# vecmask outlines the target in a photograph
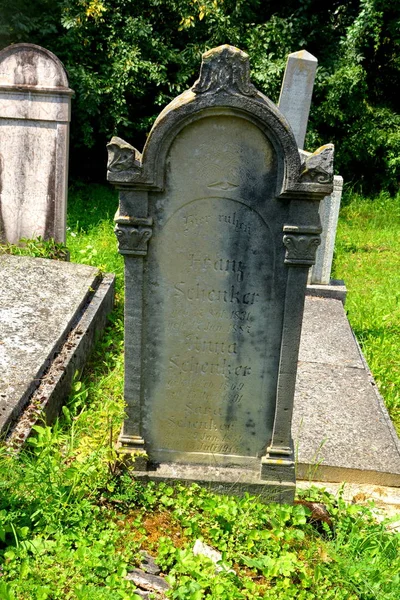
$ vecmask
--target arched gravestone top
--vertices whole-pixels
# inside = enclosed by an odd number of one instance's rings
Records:
[[[69,87],[67,75],[64,67],[61,61],[50,51],[34,44],[28,44],[22,43],[10,46],[0,51],[0,87],[10,87],[28,91],[29,90],[36,91],[53,89],[59,93],[66,93],[69,95],[73,93]]]
[[[50,51],[33,44],[16,44],[3,49],[0,54],[0,241],[18,244],[22,238],[33,238],[40,236],[44,239],[54,238],[58,242],[65,242],[66,220],[69,134],[69,124],[71,116],[71,97],[74,91],[69,88],[67,74],[60,60]]]
[[[332,189],[332,146],[323,147],[313,154],[299,152],[288,122],[273,103],[251,85],[248,56],[235,47],[225,45],[205,53],[198,81],[163,110],[151,130],[142,154],[126,142],[115,136],[109,144],[108,178],[120,191],[120,203],[116,218],[116,233],[125,262],[125,397],[128,412],[120,439],[123,449],[136,455],[136,477],[168,480],[199,481],[224,492],[246,490],[271,499],[292,499],[294,484],[294,452],[290,434],[297,360],[308,268],[313,263],[320,232],[318,201]],[[149,464],[137,459],[145,450]]]
[[[223,45],[204,54],[199,78],[191,88],[173,100],[159,115],[152,128],[142,154],[119,138],[113,138],[108,146],[109,153],[108,178],[111,183],[134,184],[136,188],[153,189],[164,189],[165,161],[171,143],[181,130],[195,120],[210,116],[234,114],[253,123],[262,130],[271,141],[280,158],[279,164],[280,172],[278,178],[280,189],[276,190],[277,195],[301,198],[310,192],[318,195],[330,184],[332,176],[333,146],[329,145],[322,147],[317,155],[313,155],[313,170],[307,169],[306,164],[309,154],[299,153],[293,133],[287,120],[274,104],[251,84],[248,55],[236,48],[228,45]],[[325,155],[318,158],[323,150]]]

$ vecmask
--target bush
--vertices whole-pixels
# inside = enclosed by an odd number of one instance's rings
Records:
[[[29,41],[45,46],[57,54],[67,67],[71,85],[76,91],[73,107],[71,167],[74,173],[90,172],[98,178],[105,175],[105,143],[115,133],[141,148],[155,118],[162,106],[193,83],[198,73],[202,51],[224,43],[236,45],[250,54],[253,79],[258,88],[277,102],[287,54],[305,47],[319,59],[319,69],[315,88],[307,146],[310,150],[323,143],[335,142],[337,152],[337,168],[346,180],[363,185],[365,190],[381,187],[397,190],[400,172],[400,117],[397,106],[400,87],[399,31],[400,5],[396,0],[333,0],[323,3],[312,0],[287,0],[283,2],[255,0],[70,0],[40,0],[30,5],[23,0],[3,0],[0,12],[0,34],[4,45],[12,42]]]

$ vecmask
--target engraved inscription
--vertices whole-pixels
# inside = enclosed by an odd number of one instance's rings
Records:
[[[145,301],[152,321],[144,331],[145,373],[143,389],[144,415],[144,433],[150,458],[156,462],[171,461],[215,464],[238,463],[262,456],[272,435],[274,399],[276,393],[282,314],[275,290],[275,248],[283,223],[276,227],[267,211],[286,210],[285,205],[270,207],[266,200],[276,188],[274,149],[257,127],[250,125],[235,117],[226,115],[216,118],[206,117],[184,128],[174,141],[167,159],[165,191],[161,193],[149,192],[149,211],[154,219],[154,231],[143,266],[145,277]],[[223,458],[212,455],[230,455]]]
[[[163,346],[165,359],[163,393],[163,419],[156,433],[162,448],[186,452],[248,454],[255,456],[262,452],[261,430],[264,426],[263,407],[264,367],[269,328],[263,305],[270,294],[273,266],[269,233],[260,217],[241,204],[233,203],[228,199],[200,199],[177,212],[175,216],[167,221],[163,234],[155,233],[153,240],[162,248],[160,273],[165,273],[162,290],[168,300],[163,317],[167,334]],[[173,232],[182,231],[181,224],[190,237],[181,236],[179,244]],[[261,271],[261,264],[267,260],[270,264]],[[236,239],[245,248],[238,251]]]

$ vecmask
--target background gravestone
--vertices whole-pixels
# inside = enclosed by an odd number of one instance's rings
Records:
[[[17,44],[0,51],[0,241],[17,244],[21,238],[32,238],[40,236],[44,239],[54,238],[57,242],[65,242],[70,105],[72,91],[68,86],[68,79],[62,63],[48,50],[32,44]]]
[[[288,55],[287,63],[281,89],[278,107],[287,119],[293,131],[299,148],[303,150],[306,133],[318,60],[305,49]],[[320,202],[320,215],[322,226],[321,244],[317,250],[315,265],[310,269],[309,282],[313,284],[329,285],[331,281],[331,269],[333,260],[334,248],[343,184],[343,178],[339,176],[334,176],[334,191]]]
[[[197,480],[224,492],[246,490],[274,500],[292,500],[294,491],[294,455],[290,429],[303,307],[309,266],[313,263],[320,232],[318,201],[332,189],[332,147],[325,147],[302,162],[291,129],[276,107],[250,84],[248,56],[233,46],[222,46],[204,54],[199,80],[159,115],[142,154],[117,137],[109,145],[109,180],[120,189],[120,206],[115,220],[120,251],[125,257],[125,393],[127,416],[120,439],[123,450],[149,459],[135,463],[137,478]]]
[[[284,115],[288,121],[293,131],[297,144],[298,148],[303,149],[306,134],[314,83],[318,62],[314,56],[305,50],[302,50],[288,55],[286,67],[281,89],[278,105],[279,109]]]

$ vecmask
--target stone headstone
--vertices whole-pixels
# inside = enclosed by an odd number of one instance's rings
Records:
[[[307,128],[316,71],[318,63],[317,59],[307,51],[304,50],[289,54],[282,84],[278,107],[288,120],[296,139],[299,148],[303,149]],[[343,177],[337,176],[334,180],[334,192],[323,199],[320,205],[320,213],[322,228],[321,244],[317,250],[315,266],[310,270],[309,283],[329,285],[331,281],[331,271],[338,218],[343,185]]]
[[[317,284],[330,285],[331,281],[331,273],[338,220],[343,186],[343,178],[340,176],[334,176],[334,183],[333,192],[322,200],[320,204],[320,215],[322,227],[321,244],[316,253],[316,262],[310,270],[310,284]]]
[[[64,67],[57,57],[48,50],[32,44],[15,44],[0,51],[0,241],[17,244],[21,238],[32,238],[40,236],[44,239],[54,238],[58,242],[65,242],[69,131],[71,91]]]
[[[294,459],[291,425],[297,359],[308,269],[313,262],[320,231],[318,201],[332,189],[332,147],[325,147],[309,157],[300,157],[295,138],[284,116],[250,83],[248,55],[231,46],[221,46],[204,54],[199,80],[163,110],[154,125],[142,154],[118,137],[109,143],[108,179],[120,190],[120,204],[116,219],[116,233],[125,262],[125,393],[127,416],[120,438],[121,450],[135,456],[135,477],[145,479],[196,481],[220,491],[237,493],[246,490],[270,500],[292,500],[294,491]]]
[[[303,149],[311,103],[313,89],[318,60],[306,50],[302,50],[288,55],[287,63],[281,89],[278,105],[279,109],[284,115],[288,121],[293,131],[299,149]]]

